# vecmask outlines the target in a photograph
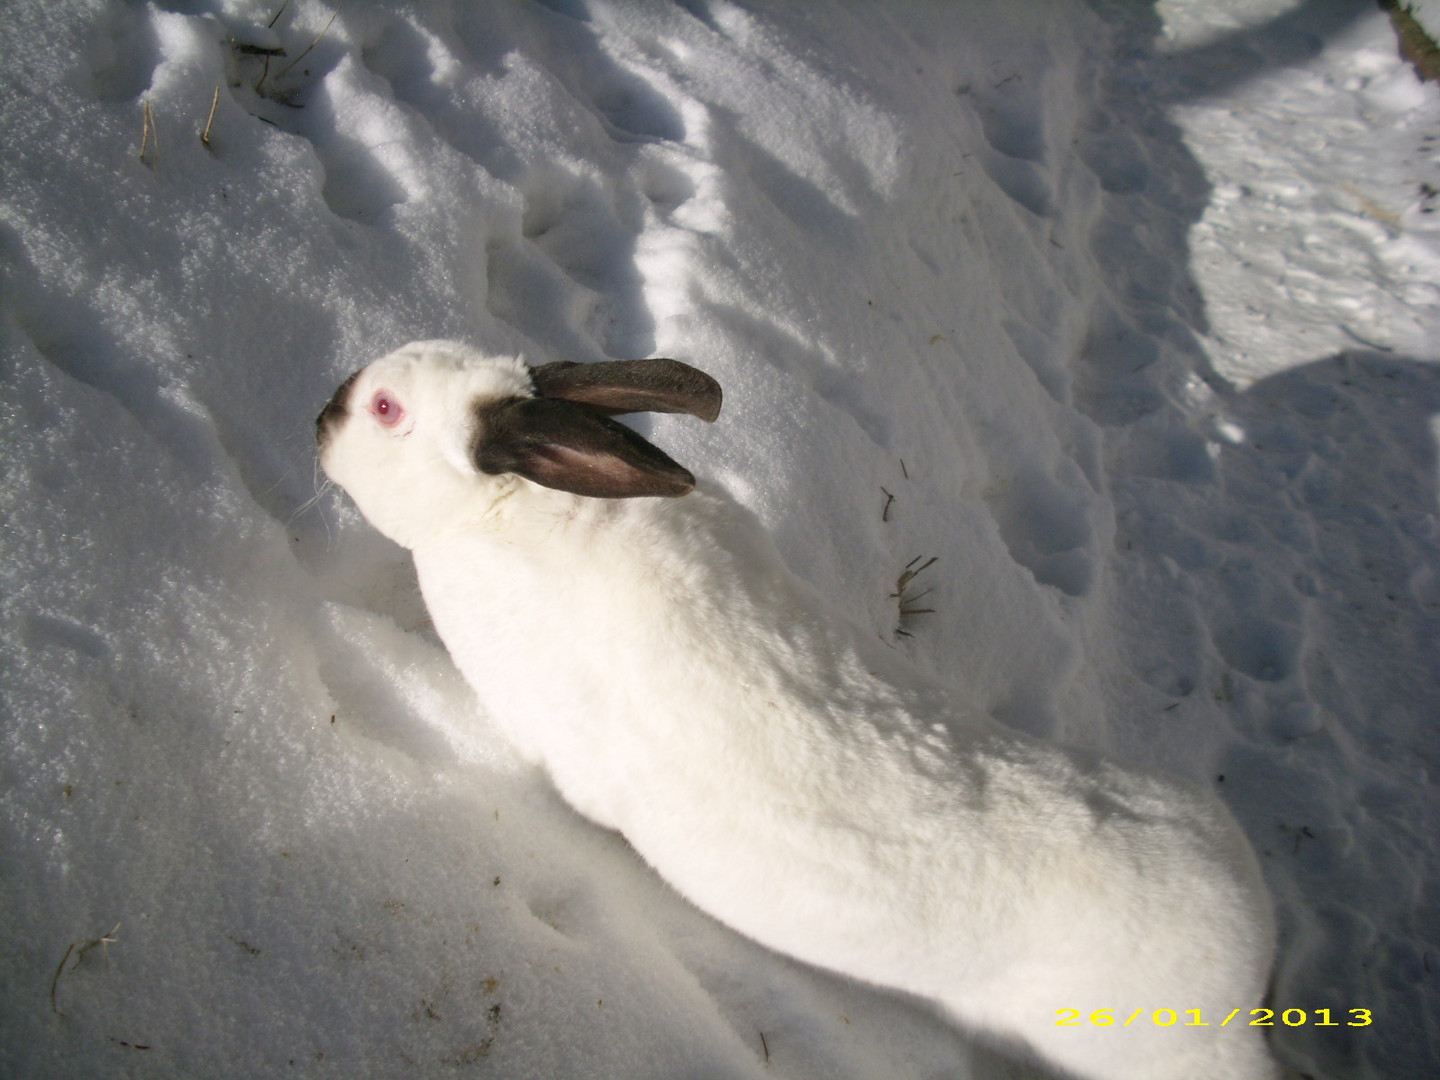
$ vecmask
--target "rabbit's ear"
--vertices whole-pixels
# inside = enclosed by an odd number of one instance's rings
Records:
[[[639,411],[687,413],[713,423],[720,411],[723,391],[717,381],[698,369],[673,359],[654,358],[650,359],[604,361],[584,364],[562,361],[533,368],[532,377],[537,393],[541,397],[576,402],[606,416]]]
[[[541,485],[581,495],[604,498],[685,495],[696,484],[692,474],[633,431],[577,403],[541,398],[519,398],[480,406],[477,434],[471,450],[477,468],[488,474],[514,473]]]

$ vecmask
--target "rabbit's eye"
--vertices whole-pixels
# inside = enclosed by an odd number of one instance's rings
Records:
[[[393,426],[399,422],[404,415],[404,411],[397,400],[388,392],[383,390],[376,393],[370,405],[370,412],[381,425],[388,426]]]

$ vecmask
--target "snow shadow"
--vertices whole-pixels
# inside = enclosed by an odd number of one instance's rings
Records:
[[[1435,1075],[1440,1053],[1424,1035],[1436,1022],[1426,981],[1437,930],[1431,909],[1440,884],[1425,876],[1436,803],[1427,782],[1438,764],[1432,719],[1440,713],[1440,489],[1435,434],[1440,405],[1440,371],[1431,362],[1370,350],[1324,356],[1240,388],[1214,369],[1200,340],[1211,331],[1201,290],[1191,274],[1190,230],[1206,212],[1212,189],[1167,108],[1227,92],[1247,80],[1304,62],[1374,8],[1364,0],[1307,0],[1264,24],[1222,36],[1194,49],[1161,55],[1154,46],[1164,25],[1154,6],[1092,0],[1117,37],[1103,102],[1075,150],[1103,192],[1090,252],[1105,278],[1075,372],[1072,403],[1102,427],[1117,524],[1113,564],[1126,614],[1125,650],[1134,675],[1167,703],[1135,739],[1152,741],[1191,712],[1216,713],[1207,723],[1234,735],[1216,755],[1214,781],[1253,841],[1276,897],[1282,942],[1274,994],[1277,1007],[1370,1007],[1387,1012],[1385,1028],[1277,1027],[1272,1035],[1281,1057],[1315,1075]]]
[[[121,408],[148,434],[172,449],[177,460],[196,475],[205,472],[212,456],[212,444],[203,422],[177,405],[168,393],[167,380],[110,331],[86,299],[44,286],[42,274],[27,255],[23,240],[11,226],[0,224],[0,284],[4,285],[0,306],[1,332],[15,335],[14,345],[24,345],[67,376],[103,394]]]
[[[1276,979],[1276,999],[1344,1010],[1362,998],[1383,1003],[1389,1034],[1299,1027],[1282,1040],[1326,1068],[1370,1066],[1376,1075],[1432,1075],[1440,1065],[1434,1044],[1409,1036],[1430,1028],[1427,957],[1433,951],[1435,883],[1418,854],[1430,848],[1435,800],[1425,780],[1440,764],[1433,730],[1440,707],[1440,540],[1435,419],[1440,412],[1440,373],[1434,365],[1377,353],[1348,353],[1284,371],[1226,400],[1232,442],[1218,457],[1216,482],[1225,496],[1211,515],[1184,514],[1188,527],[1230,533],[1212,543],[1221,560],[1202,615],[1231,637],[1214,636],[1218,652],[1237,673],[1228,684],[1235,723],[1246,740],[1229,751],[1218,768],[1249,780],[1231,795],[1270,874],[1282,917],[1282,955]]]
[[[1091,7],[1115,33],[1114,57],[1102,105],[1075,149],[1107,195],[1105,212],[1091,242],[1124,316],[1115,336],[1130,331],[1183,354],[1189,367],[1211,383],[1223,383],[1194,335],[1210,332],[1201,291],[1189,273],[1189,229],[1201,220],[1211,200],[1211,187],[1179,128],[1166,113],[1175,105],[1220,95],[1240,84],[1308,60],[1373,9],[1368,0],[1306,0],[1265,23],[1221,35],[1194,49],[1158,51],[1154,44],[1163,39],[1164,22],[1155,5],[1115,0],[1089,0]],[[1112,387],[1119,415],[1108,415],[1106,402],[1086,403],[1102,423],[1133,419],[1138,402],[1125,403],[1126,391],[1139,389],[1136,379]],[[1132,372],[1144,371],[1159,355],[1143,342],[1129,341],[1123,355],[1099,358]]]
[[[1204,97],[1223,95],[1229,88],[1283,68],[1299,65],[1319,55],[1326,41],[1339,35],[1373,11],[1375,5],[1368,0],[1304,0],[1260,26],[1221,35],[1200,46],[1170,55],[1169,63],[1175,82],[1171,88],[1161,87],[1159,101],[1164,104]],[[1102,0],[1102,4],[1113,6],[1115,0]],[[1147,14],[1155,18],[1153,9]]]
[[[1372,739],[1365,730],[1369,719],[1390,700],[1411,702],[1404,751],[1432,770],[1439,764],[1426,719],[1440,714],[1440,535],[1435,417],[1440,414],[1440,373],[1433,364],[1357,351],[1284,371],[1224,400],[1228,440],[1218,458],[1216,482],[1225,496],[1211,528],[1220,544],[1269,550],[1289,572],[1283,588],[1259,611],[1242,588],[1228,602],[1238,638],[1257,645],[1222,653],[1236,668],[1280,682],[1293,677],[1304,679],[1308,697],[1348,730],[1356,745],[1382,761],[1393,756],[1397,724],[1387,720],[1385,740]],[[1281,623],[1293,645],[1276,650],[1276,661],[1265,662],[1267,621]]]

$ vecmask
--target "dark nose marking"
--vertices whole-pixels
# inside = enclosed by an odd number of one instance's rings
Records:
[[[348,400],[354,384],[360,372],[357,371],[347,378],[336,390],[316,419],[316,433],[317,443],[323,447],[331,433],[348,414]]]

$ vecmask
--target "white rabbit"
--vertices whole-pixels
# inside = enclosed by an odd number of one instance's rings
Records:
[[[449,342],[419,342],[373,363],[343,384],[317,421],[322,466],[379,530],[413,551],[422,590],[437,630],[494,722],[584,816],[622,832],[659,874],[702,910],[765,945],[815,965],[931,1000],[968,1028],[1023,1044],[1077,1076],[1099,1080],[1259,1080],[1280,1075],[1250,1014],[1265,991],[1274,941],[1270,903],[1253,854],[1227,812],[1210,795],[1034,741],[952,702],[943,690],[788,570],[756,518],[722,492],[706,485],[609,415],[630,411],[687,411],[710,421],[719,413],[720,388],[706,375],[669,359],[530,367]],[[1114,1010],[1111,1027],[1092,1022],[1093,1011]]]

